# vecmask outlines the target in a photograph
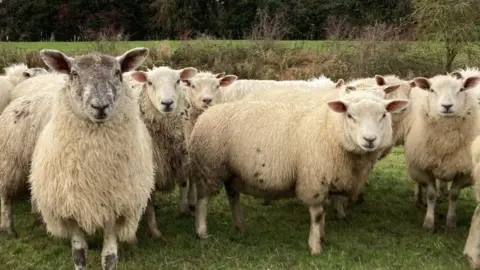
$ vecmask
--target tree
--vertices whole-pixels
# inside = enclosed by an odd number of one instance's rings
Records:
[[[480,11],[478,0],[413,0],[413,11],[412,15],[416,24],[416,28],[421,36],[429,40],[439,41],[443,42],[445,48],[446,58],[445,68],[449,73],[452,69],[452,65],[457,55],[467,43],[478,40],[480,28],[479,26],[480,22],[478,15]]]

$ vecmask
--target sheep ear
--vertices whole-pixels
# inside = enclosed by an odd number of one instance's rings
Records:
[[[216,78],[220,78],[225,76],[226,73],[224,72],[220,72],[222,73],[218,73],[214,75]]]
[[[412,89],[413,88],[416,87],[416,84],[414,80],[410,80],[408,83]]]
[[[147,74],[145,72],[141,71],[136,71],[131,74],[131,76],[134,80],[138,82],[143,83],[147,82]]]
[[[237,80],[238,77],[235,75],[227,75],[220,79],[220,86],[225,87],[230,85],[236,80]]]
[[[461,79],[463,78],[461,73],[457,71],[455,71],[449,74],[457,79]]]
[[[179,72],[180,80],[184,81],[189,79],[197,75],[198,71],[196,68],[190,67],[186,67],[188,68],[181,69]]]
[[[389,86],[383,89],[383,91],[386,93],[384,94],[389,94],[397,90],[400,86],[399,84],[397,85],[395,85]]]
[[[353,86],[348,86],[345,88],[345,92],[348,93],[353,92],[351,91],[356,91],[356,88]]]
[[[431,85],[428,79],[423,77],[416,77],[418,78],[414,78],[413,80],[415,84],[415,85],[424,90],[430,90]]]
[[[468,78],[467,78],[464,83],[464,87],[465,89],[469,89],[474,87],[477,86],[480,81],[480,77],[478,76],[473,76]]]
[[[387,112],[392,113],[405,109],[409,104],[410,101],[407,99],[394,99],[392,100],[385,100],[385,105]]]
[[[50,68],[55,71],[60,73],[69,74],[71,69],[72,64],[74,60],[73,58],[69,57],[60,51],[56,50],[46,49],[44,49],[40,51],[40,56],[43,62]]]
[[[327,103],[330,109],[334,111],[334,112],[341,113],[345,113],[347,111],[347,107],[345,103],[344,102],[339,100],[334,100],[336,101],[331,101]]]
[[[384,77],[380,75],[375,75],[375,79],[378,86],[381,86],[386,85],[386,81]]]
[[[116,57],[117,61],[119,61],[121,69],[122,74],[123,73],[134,70],[138,67],[145,61],[149,54],[149,49],[144,47],[137,47],[126,52],[120,56]]]
[[[341,88],[345,83],[345,81],[344,80],[340,78],[337,82],[335,86],[335,88]]]

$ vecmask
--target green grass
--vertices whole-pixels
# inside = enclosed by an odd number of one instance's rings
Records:
[[[122,245],[119,251],[119,269],[396,269],[469,269],[467,261],[462,254],[475,204],[472,188],[464,189],[459,199],[457,218],[457,232],[447,233],[445,229],[446,201],[437,204],[437,231],[431,234],[422,228],[425,209],[417,209],[413,201],[413,182],[408,179],[403,159],[403,150],[397,147],[386,159],[379,162],[372,174],[365,195],[365,203],[348,210],[346,220],[337,220],[330,208],[327,215],[326,226],[327,243],[322,256],[314,257],[310,256],[307,241],[309,229],[309,210],[295,199],[274,202],[269,206],[263,206],[261,201],[244,195],[242,201],[249,233],[243,237],[233,229],[228,203],[223,193],[210,201],[208,222],[210,238],[204,244],[195,238],[193,218],[179,218],[177,208],[177,194],[159,198],[161,207],[157,212],[157,220],[161,229],[173,242],[167,246],[149,239],[142,223],[139,232],[139,242],[137,246]],[[31,216],[29,202],[17,202],[15,220],[19,236],[16,240],[0,235],[0,264],[2,269],[16,270],[41,269],[73,269],[69,241],[56,239],[47,235],[43,230],[30,228],[34,220]],[[89,243],[88,263],[89,269],[100,269],[101,238],[93,238]]]

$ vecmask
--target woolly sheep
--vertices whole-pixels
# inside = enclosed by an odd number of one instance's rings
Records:
[[[33,77],[47,73],[46,69],[40,68],[28,68],[23,62],[18,64],[14,64],[10,66],[5,68],[5,74],[2,76],[0,76],[0,114],[8,104],[9,104],[11,100],[10,91],[17,85],[23,81]]]
[[[480,77],[472,77],[460,79],[450,75],[438,75],[430,79],[418,77],[413,80],[417,86],[412,92],[411,104],[412,114],[409,125],[409,129],[405,136],[404,149],[405,159],[410,178],[426,190],[427,198],[427,209],[423,225],[427,230],[434,230],[435,224],[435,205],[437,197],[436,179],[447,182],[452,181],[449,192],[449,205],[446,223],[447,229],[456,230],[456,202],[461,189],[472,184],[472,164],[470,152],[470,145],[473,140],[480,132],[478,121],[479,108],[475,98],[469,90],[473,89],[480,81]],[[421,197],[417,196],[417,203],[421,203]]]
[[[155,165],[155,175],[156,189],[163,192],[168,192],[172,191],[176,183],[180,186],[180,212],[186,215],[189,211],[187,196],[188,191],[185,172],[187,159],[184,132],[184,125],[186,114],[185,81],[196,75],[197,70],[190,67],[178,70],[166,66],[154,68],[146,72],[140,71],[136,71],[131,74],[132,78],[141,84],[141,88],[138,101],[142,117],[152,138],[153,148],[153,157]],[[153,237],[167,241],[157,226],[154,207],[155,195],[155,191],[149,201],[146,212],[146,218],[149,230]]]
[[[103,230],[102,269],[116,269],[118,259],[117,252],[117,241],[135,241],[139,221],[154,187],[152,146],[151,139],[140,115],[139,107],[132,93],[132,89],[122,79],[122,73],[135,69],[145,60],[149,52],[148,48],[134,48],[117,57],[100,54],[89,54],[72,58],[57,50],[42,50],[40,54],[43,61],[52,69],[69,75],[69,79],[62,90],[55,93],[51,117],[39,137],[34,149],[29,182],[31,186],[32,199],[40,212],[48,232],[56,237],[71,238],[73,260],[76,269],[85,269],[87,245],[85,234],[90,235]]]
[[[473,142],[470,149],[472,160],[473,167],[472,174],[474,181],[475,185],[474,186],[477,204],[475,211],[472,216],[471,223],[468,236],[464,247],[463,254],[467,256],[468,260],[473,268],[480,268],[480,249],[478,248],[480,244],[480,205],[480,136],[477,136]]]
[[[246,230],[239,203],[239,194],[243,193],[258,197],[273,199],[295,196],[309,206],[311,218],[310,236],[308,241],[312,254],[320,254],[322,250],[321,242],[325,237],[324,229],[325,217],[324,205],[330,192],[356,193],[350,182],[358,177],[357,168],[376,161],[378,149],[391,143],[391,121],[389,112],[401,109],[407,104],[409,100],[392,100],[386,101],[370,93],[359,91],[333,101],[313,106],[287,104],[269,101],[241,101],[217,105],[207,110],[199,117],[191,135],[188,148],[191,161],[191,173],[196,184],[198,198],[195,215],[196,235],[202,239],[207,238],[206,216],[209,197],[218,193],[221,185],[225,185],[231,208],[235,226],[242,232]]]
[[[1,208],[1,218],[0,231],[3,231],[13,236],[17,236],[17,232],[14,230],[13,219],[12,201],[24,192],[29,190],[27,183],[29,172],[29,165],[36,141],[40,133],[50,118],[52,100],[54,96],[52,92],[39,92],[13,100],[0,115],[0,142],[0,186]]]

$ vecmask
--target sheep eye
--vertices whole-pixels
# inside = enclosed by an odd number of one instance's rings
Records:
[[[120,70],[117,69],[115,72],[115,75],[118,76],[120,75]]]
[[[352,114],[347,114],[347,117],[351,119],[352,119],[354,118],[350,115]]]
[[[178,79],[176,83],[179,84],[180,83],[180,79]]]
[[[148,81],[148,85],[150,85],[151,87],[152,83],[153,82]]]
[[[430,89],[430,92],[434,93],[435,91],[432,89]]]
[[[385,118],[386,117],[386,113],[385,112],[382,116],[382,118]]]
[[[465,91],[465,88],[461,88],[460,91],[461,92]]]
[[[77,77],[78,75],[78,73],[76,71],[72,70],[71,73],[72,76]]]

